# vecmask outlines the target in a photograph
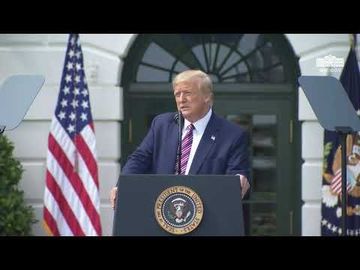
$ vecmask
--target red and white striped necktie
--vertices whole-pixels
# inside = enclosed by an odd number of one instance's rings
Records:
[[[190,153],[193,139],[193,134],[194,126],[193,124],[189,124],[187,128],[187,132],[185,136],[182,141],[181,158],[181,170],[180,174],[183,175],[185,174],[186,169],[189,158]],[[178,160],[176,166],[176,168],[178,168]],[[177,174],[177,169],[176,171]]]

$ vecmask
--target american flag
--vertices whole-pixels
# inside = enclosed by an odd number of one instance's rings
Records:
[[[101,236],[99,188],[98,171],[96,157],[96,147],[94,127],[90,106],[89,93],[85,76],[82,52],[78,34],[70,34],[66,53],[59,94],[54,116],[52,120],[48,141],[46,181],[44,200],[44,227],[51,235],[60,236]]]

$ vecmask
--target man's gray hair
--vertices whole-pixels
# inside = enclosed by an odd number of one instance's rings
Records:
[[[173,89],[179,83],[186,81],[190,81],[194,79],[198,79],[200,84],[199,87],[204,93],[212,93],[213,91],[213,86],[211,78],[205,73],[203,71],[199,70],[186,70],[186,71],[179,73],[173,80]]]

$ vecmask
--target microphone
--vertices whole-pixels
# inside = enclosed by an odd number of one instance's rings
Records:
[[[181,112],[182,111],[178,111],[174,116],[174,120],[177,122],[178,126],[178,146],[177,150],[178,166],[177,171],[179,176],[181,173],[181,164],[182,140],[182,128],[183,118]]]

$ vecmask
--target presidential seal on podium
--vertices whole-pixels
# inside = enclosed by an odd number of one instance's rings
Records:
[[[155,217],[159,225],[166,231],[172,234],[181,235],[190,233],[198,227],[203,217],[203,204],[201,198],[195,191],[188,187],[184,186],[174,186],[168,188],[161,193],[158,197],[155,204]]]

